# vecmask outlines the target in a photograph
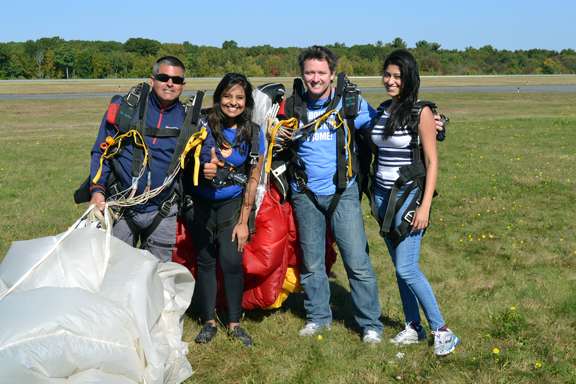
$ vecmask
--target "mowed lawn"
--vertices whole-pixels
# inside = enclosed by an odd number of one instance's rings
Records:
[[[425,236],[421,264],[433,286],[448,324],[463,340],[455,354],[437,359],[427,343],[400,349],[386,342],[374,347],[363,345],[352,321],[352,309],[345,272],[338,260],[331,283],[335,325],[320,338],[298,338],[297,331],[305,323],[301,295],[292,295],[283,309],[247,313],[243,323],[254,337],[256,346],[248,351],[229,340],[221,329],[213,344],[199,346],[192,342],[200,327],[193,319],[186,318],[184,339],[191,342],[189,357],[196,374],[186,383],[576,383],[576,252],[574,209],[576,170],[576,94],[434,94],[430,96],[451,119],[446,142],[438,144],[441,158],[438,195],[434,202],[431,227]],[[73,203],[71,194],[87,174],[90,149],[107,100],[97,98],[82,100],[0,100],[0,260],[12,241],[55,234],[64,231],[84,210]],[[403,328],[403,318],[392,265],[373,219],[364,209],[372,261],[378,274],[386,340]],[[376,106],[385,96],[369,94],[369,101]]]

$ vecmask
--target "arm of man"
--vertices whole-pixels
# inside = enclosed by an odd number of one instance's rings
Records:
[[[91,197],[90,204],[95,204],[100,210],[104,210],[105,200],[105,192],[107,187],[107,183],[111,170],[109,162],[104,160],[100,166],[103,150],[100,145],[106,142],[106,138],[109,136],[115,136],[116,133],[114,127],[106,121],[107,114],[105,113],[101,121],[96,139],[91,151],[90,176],[90,187]],[[100,168],[100,176],[96,183],[93,181]]]
[[[356,129],[363,129],[368,128],[374,116],[376,115],[376,110],[361,96],[357,96],[359,97],[358,104],[358,115],[354,120],[354,124]]]

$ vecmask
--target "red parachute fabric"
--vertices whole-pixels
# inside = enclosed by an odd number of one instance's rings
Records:
[[[296,242],[297,238],[296,229],[291,206],[288,202],[281,204],[279,195],[275,188],[270,188],[265,195],[257,215],[255,224],[256,232],[246,246],[244,255],[245,287],[242,306],[246,309],[265,308],[273,304],[280,293],[289,266],[299,270],[298,265],[301,258],[300,249]]]
[[[299,271],[301,257],[301,253],[298,241],[296,225],[291,206],[288,202],[281,203],[280,195],[273,186],[265,194],[255,222],[256,231],[249,243],[245,246],[243,261],[245,277],[245,285],[242,303],[242,307],[247,310],[259,308],[267,308],[274,304],[281,292],[288,267]],[[176,246],[173,255],[172,260],[186,266],[196,277],[196,254],[191,236],[179,218],[177,230]],[[336,259],[336,253],[333,246],[332,236],[328,235],[327,239],[326,252],[326,266],[328,272]],[[223,305],[221,275],[218,272],[219,305]]]
[[[172,261],[180,264],[188,268],[194,276],[196,276],[197,270],[196,258],[197,254],[192,241],[192,238],[187,229],[184,223],[184,219],[179,216],[177,220],[176,245],[172,255]]]

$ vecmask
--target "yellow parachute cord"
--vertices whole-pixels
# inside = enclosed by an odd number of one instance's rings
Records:
[[[188,153],[194,148],[194,162],[193,181],[193,185],[197,186],[198,182],[200,167],[200,155],[203,141],[207,138],[207,132],[206,127],[202,127],[199,131],[195,133],[189,138],[187,143],[179,159],[180,166],[183,170],[185,166],[185,161]]]
[[[315,132],[318,127],[322,124],[333,114],[335,114],[335,124],[332,126],[336,129],[343,127],[343,129],[346,128],[347,136],[346,142],[347,162],[347,176],[350,178],[353,174],[352,164],[351,141],[351,134],[350,129],[343,119],[340,114],[337,110],[333,109],[333,110],[328,111],[319,118],[316,122],[314,129]]]
[[[143,167],[145,168],[147,165],[149,157],[148,156],[148,148],[147,148],[143,137],[140,132],[134,130],[130,130],[124,134],[117,136],[113,138],[109,136],[106,139],[106,143],[108,144],[104,150],[100,158],[99,164],[99,168],[95,176],[92,181],[92,183],[97,184],[100,179],[102,172],[103,164],[104,160],[109,159],[116,155],[121,147],[124,139],[132,137],[135,146],[143,148],[144,154]],[[114,151],[109,154],[109,150],[114,147],[118,148]]]
[[[332,109],[332,110],[327,111],[322,115],[315,120],[314,131],[316,131],[331,115],[335,114],[339,121],[340,120],[338,124],[334,126],[335,129],[339,128],[342,124],[342,120],[337,110],[336,109]]]
[[[282,120],[277,123],[272,129],[270,133],[271,140],[270,140],[265,167],[265,172],[270,173],[273,152],[273,148],[276,142],[276,138],[278,131],[281,127],[285,127],[289,128],[293,130],[297,129],[299,124],[298,119],[294,118],[289,118],[291,119]]]
[[[347,163],[348,167],[347,172],[348,177],[350,178],[353,176],[352,161],[351,136],[352,134],[348,125],[349,124],[345,124],[345,125],[347,132],[346,148],[347,156]],[[340,115],[338,113],[338,117],[341,119],[342,123],[344,122]]]
[[[273,154],[272,150],[276,142],[276,136],[280,128],[284,127],[292,130],[293,131],[299,128],[299,121],[295,118],[288,119],[279,121],[272,129],[270,133],[271,138],[268,150],[265,166],[265,173],[270,173]],[[305,129],[313,125],[313,131],[316,132],[318,128],[328,120],[334,114],[336,123],[333,127],[336,129],[340,128],[345,123],[336,109],[332,109],[327,111],[312,122],[302,127],[301,129]],[[349,150],[349,142],[348,144],[348,152]]]

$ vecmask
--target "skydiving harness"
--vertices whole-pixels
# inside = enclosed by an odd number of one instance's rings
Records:
[[[400,167],[398,179],[395,182],[391,191],[384,217],[381,221],[379,218],[377,212],[373,212],[380,225],[380,235],[389,239],[395,247],[405,238],[409,235],[412,227],[412,221],[417,207],[420,206],[424,190],[426,178],[426,168],[423,158],[423,154],[418,131],[421,113],[424,107],[429,107],[435,115],[437,112],[437,108],[436,104],[430,101],[418,101],[412,108],[409,121],[407,125],[411,136],[409,147],[412,155],[412,164]],[[393,226],[394,217],[402,207],[408,198],[411,192],[418,188],[417,194],[410,202],[403,213],[401,223],[397,226]],[[448,120],[444,115],[440,115],[444,122],[444,130],[437,133],[437,140],[442,141],[445,137],[445,130]],[[373,167],[373,172],[375,175],[375,169],[378,163],[377,158],[378,153],[376,147],[372,145],[374,156]],[[387,101],[379,106],[377,116],[381,116],[384,110],[390,105]],[[401,196],[398,198],[398,191],[403,191]],[[434,196],[438,195],[435,190]]]
[[[224,160],[224,167],[218,167],[216,175],[211,181],[214,186],[218,188],[235,184],[245,187],[247,184],[253,167],[257,164],[259,156],[260,135],[259,126],[249,121],[250,129],[250,139],[248,157],[242,168],[235,167]],[[228,149],[240,148],[241,143],[231,143],[224,138],[222,138],[223,142],[221,145]]]
[[[250,130],[250,147],[247,158],[243,165],[239,168],[232,165],[225,161],[223,167],[217,167],[216,176],[210,181],[214,187],[219,188],[236,184],[244,188],[242,195],[242,203],[240,209],[241,211],[243,205],[247,187],[252,171],[257,164],[259,159],[260,133],[260,127],[253,122],[249,122]],[[248,220],[248,226],[250,234],[255,232],[255,226],[256,206],[253,204]],[[228,148],[240,148],[241,143],[231,143],[222,137],[224,146]]]
[[[288,119],[279,121],[277,125],[272,129],[266,165],[266,172],[272,172],[272,180],[285,199],[289,190],[288,178],[292,179],[298,187],[330,221],[342,194],[348,186],[348,182],[358,171],[357,159],[354,149],[355,132],[354,119],[358,116],[359,91],[356,85],[349,82],[344,73],[339,73],[337,77],[337,84],[331,98],[325,105],[326,112],[312,120],[308,122],[308,112],[305,97],[305,88],[302,80],[298,78],[294,79],[293,94],[286,100],[285,109],[285,115]],[[299,144],[315,133],[322,124],[327,123],[331,117],[335,123],[331,126],[336,129],[337,169],[334,178],[336,190],[327,209],[320,206],[316,196],[307,185],[307,177],[304,164],[297,153]],[[292,129],[296,134],[292,137],[292,141],[281,151],[272,159],[273,154],[278,138],[277,131],[285,127]],[[342,106],[340,110],[336,109],[341,102]]]
[[[132,143],[133,151],[131,169],[132,179],[131,192],[129,197],[133,197],[138,187],[138,181],[150,162],[150,156],[144,138],[145,136],[158,137],[177,137],[177,143],[167,171],[167,178],[173,176],[178,172],[177,167],[184,168],[189,152],[194,148],[194,184],[197,185],[200,166],[199,157],[202,143],[207,134],[206,128],[198,129],[198,121],[200,117],[204,92],[198,91],[195,97],[189,99],[185,106],[186,115],[182,127],[178,129],[148,127],[146,123],[150,86],[146,83],[141,83],[131,89],[127,95],[113,97],[106,115],[107,122],[115,126],[117,133],[115,137],[107,137],[100,147],[103,152],[101,156],[99,169],[91,183],[97,184],[100,178],[104,160],[108,160],[112,169],[112,174],[118,173],[119,166],[114,158],[121,151],[125,141]],[[139,242],[143,246],[162,220],[169,215],[173,205],[177,202],[180,195],[181,186],[179,181],[172,184],[170,192],[160,205],[156,215],[150,224],[145,228],[141,228],[134,222],[129,211],[125,216],[127,223],[134,235],[134,247]],[[114,176],[113,190],[119,190],[119,178]],[[150,191],[151,174],[148,170],[146,192]],[[117,98],[121,98],[119,105]]]

